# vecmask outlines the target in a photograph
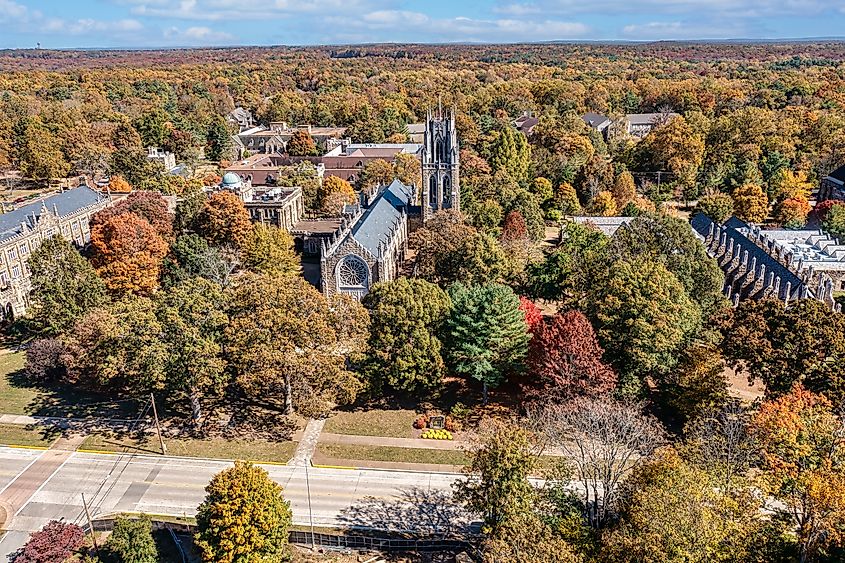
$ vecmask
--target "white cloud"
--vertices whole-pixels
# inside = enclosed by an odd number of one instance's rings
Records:
[[[266,0],[262,2],[251,2],[240,0],[121,0],[122,3],[131,5],[131,13],[137,16],[192,20],[197,21],[247,20],[260,20],[277,19],[306,14],[319,15],[328,13],[337,14],[357,14],[382,7],[384,3],[391,0]]]
[[[620,13],[655,14],[689,14],[697,17],[707,15],[714,17],[755,17],[777,15],[797,15],[806,16],[840,9],[842,5],[841,0],[595,0],[586,2],[582,0],[530,0],[525,2],[512,2],[501,4],[494,9],[499,13],[516,15],[537,13],[556,14],[587,13],[592,14],[611,15]]]
[[[228,33],[214,30],[205,26],[192,26],[185,29],[181,29],[176,27],[171,27],[164,30],[163,34],[164,38],[172,44],[176,44],[182,46],[207,45],[232,42],[236,37]]]
[[[722,39],[738,38],[747,35],[747,29],[741,25],[726,26],[716,25],[711,26],[704,23],[693,24],[679,21],[664,22],[657,21],[640,24],[625,25],[622,29],[623,38],[635,40],[639,39],[644,40]]]
[[[24,21],[28,20],[30,14],[28,8],[11,0],[0,0],[0,22]]]

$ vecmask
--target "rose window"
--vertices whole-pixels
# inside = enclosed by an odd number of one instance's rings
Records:
[[[353,290],[366,289],[368,286],[369,270],[365,262],[357,256],[351,255],[345,257],[340,263],[338,267],[338,281],[339,289],[344,290]]]

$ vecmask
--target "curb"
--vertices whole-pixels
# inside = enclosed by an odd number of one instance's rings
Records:
[[[80,448],[73,451],[80,453],[99,455],[124,456],[131,456],[148,458],[153,459],[167,459],[192,460],[230,463],[236,461],[242,460],[231,458],[216,458],[169,455],[164,455],[149,453],[141,453],[123,452],[100,450],[93,450]],[[256,460],[243,460],[253,464],[268,465],[286,466],[289,462],[262,461]]]
[[[16,449],[24,449],[41,451],[45,451],[49,449],[49,447],[43,446],[29,446],[25,445],[5,444],[0,444],[0,447],[6,447]]]

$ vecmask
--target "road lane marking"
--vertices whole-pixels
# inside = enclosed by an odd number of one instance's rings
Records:
[[[32,498],[40,492],[45,486],[64,466],[73,456],[75,452],[70,452],[70,455],[51,473],[49,477],[42,482],[39,486],[29,497],[15,513],[13,517],[17,517],[24,508],[30,503]]]
[[[33,464],[41,457],[40,455],[31,460],[21,471],[17,472],[12,480],[0,489],[0,495],[17,480],[20,476],[22,474]]]

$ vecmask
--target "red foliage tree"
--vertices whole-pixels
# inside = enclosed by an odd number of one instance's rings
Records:
[[[581,312],[572,310],[543,320],[539,325],[531,344],[529,359],[529,364],[534,380],[534,386],[547,397],[551,393],[554,397],[565,398],[576,396],[597,396],[607,394],[615,388],[617,380],[616,375],[609,365],[602,361],[603,350],[597,340],[594,329],[587,318]]]
[[[124,213],[130,212],[148,221],[163,239],[170,241],[173,237],[173,217],[169,212],[167,203],[160,193],[145,191],[135,191],[111,207],[101,210],[92,217],[91,226],[104,223],[111,218]]]
[[[212,194],[206,201],[196,217],[196,228],[198,233],[213,245],[221,245],[232,244],[237,247],[241,247],[248,241],[252,231],[252,225],[249,214],[242,200],[232,192],[223,191]]]
[[[54,520],[45,525],[41,531],[32,533],[26,544],[14,554],[11,560],[15,563],[55,563],[65,561],[84,545],[84,532],[78,525],[64,523]]]
[[[109,218],[103,223],[91,227],[92,263],[110,290],[120,293],[129,292],[140,294],[151,294],[157,286],[162,260],[168,251],[168,244],[146,220],[131,212],[126,212]]]
[[[511,211],[506,215],[503,226],[502,232],[500,238],[502,242],[509,242],[526,239],[528,236],[526,223],[522,214],[518,211]]]
[[[543,321],[542,313],[535,303],[526,297],[520,296],[520,309],[525,315],[525,320],[529,330],[534,336],[540,325]]]
[[[813,210],[813,211],[820,221],[824,221],[830,209],[836,205],[845,205],[845,201],[833,200],[826,200],[818,203]]]

